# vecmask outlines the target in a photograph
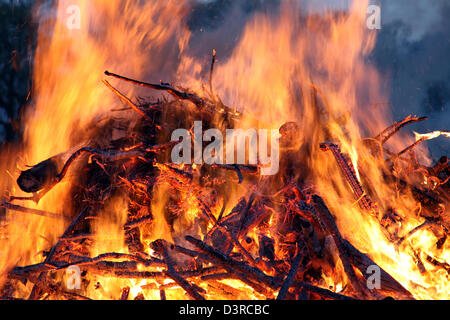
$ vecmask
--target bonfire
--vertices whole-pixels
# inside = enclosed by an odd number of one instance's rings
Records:
[[[81,1],[81,10],[87,18],[80,29],[68,29],[63,20],[42,21],[35,60],[33,100],[24,116],[23,144],[4,152],[4,197],[0,205],[6,211],[1,227],[0,284],[2,299],[112,299],[131,300],[172,299],[322,299],[331,300],[374,299],[448,299],[450,243],[446,240],[450,227],[449,198],[450,170],[447,158],[429,159],[424,142],[449,132],[413,133],[408,127],[427,118],[413,115],[392,122],[386,108],[360,104],[359,94],[362,89],[369,98],[382,98],[379,74],[363,59],[374,45],[374,33],[360,26],[364,20],[364,0],[354,5],[349,12],[321,16],[299,16],[290,4],[283,7],[276,19],[260,12],[248,25],[230,57],[224,62],[216,51],[201,61],[195,61],[186,48],[190,35],[184,26],[188,4],[175,1],[149,1],[139,5],[126,2]],[[201,159],[208,148],[206,131],[213,129],[225,136],[227,130],[269,129],[272,134],[257,146],[243,139],[244,160],[240,162],[217,161],[227,146],[214,150],[215,162],[196,161],[198,146]],[[179,147],[184,141],[173,138],[173,131],[180,129],[195,138],[194,122],[201,121],[200,138],[187,141],[191,155]],[[254,148],[276,143],[268,155],[272,162],[268,164]],[[158,82],[144,81],[157,75],[176,77]],[[269,174],[263,170],[277,161],[277,171]],[[61,2],[56,11],[63,14],[66,6]],[[175,153],[188,161],[172,161]]]

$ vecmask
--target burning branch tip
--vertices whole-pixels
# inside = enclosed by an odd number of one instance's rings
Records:
[[[134,103],[131,100],[116,89],[106,80],[103,80],[103,83],[113,92],[123,101],[126,103],[134,110],[147,120],[147,121],[151,121],[151,119]]]

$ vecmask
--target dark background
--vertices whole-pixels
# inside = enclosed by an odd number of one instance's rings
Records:
[[[37,26],[32,23],[32,1],[10,1],[0,0],[0,34],[1,38],[0,45],[0,141],[11,141],[19,138],[19,124],[18,120],[21,109],[26,103],[31,86],[31,80],[32,60],[35,43]]]

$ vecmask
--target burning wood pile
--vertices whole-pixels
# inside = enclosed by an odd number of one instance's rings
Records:
[[[410,117],[394,124],[376,136],[363,140],[368,152],[385,162],[384,178],[394,194],[411,194],[420,206],[419,216],[425,221],[407,232],[397,230],[402,220],[401,214],[378,206],[377,189],[365,176],[362,168],[333,141],[324,141],[318,145],[301,146],[296,139],[301,128],[294,122],[289,122],[280,127],[280,170],[275,176],[260,176],[261,165],[247,164],[175,164],[170,161],[171,151],[179,142],[170,140],[170,132],[177,128],[192,128],[192,119],[201,119],[208,128],[220,123],[229,128],[237,127],[242,114],[225,105],[212,93],[209,99],[166,83],[150,84],[107,72],[107,76],[124,80],[133,84],[169,93],[172,97],[149,102],[141,100],[136,104],[105,80],[105,85],[139,116],[138,121],[111,116],[109,121],[96,125],[97,134],[82,146],[40,162],[20,174],[16,184],[31,197],[13,197],[0,205],[10,211],[43,216],[50,221],[65,219],[68,226],[53,246],[43,253],[42,263],[14,267],[8,274],[8,280],[1,290],[2,299],[26,298],[33,299],[94,299],[98,298],[129,299],[329,299],[337,300],[394,298],[399,299],[413,299],[414,295],[365,253],[359,250],[341,234],[334,211],[348,209],[335,204],[329,205],[300,172],[309,168],[302,154],[317,151],[332,161],[341,174],[340,178],[354,197],[355,205],[367,218],[377,222],[385,235],[398,250],[411,245],[407,240],[422,229],[431,230],[439,240],[436,244],[437,250],[444,248],[450,226],[450,217],[447,210],[450,170],[447,158],[443,157],[432,167],[422,166],[415,162],[413,148],[427,137],[420,137],[415,144],[397,153],[387,149],[385,143],[402,128],[426,118]],[[100,235],[96,226],[115,205],[126,211],[126,220],[118,223],[126,248],[120,252],[92,250],[96,242],[111,235],[106,231]],[[59,214],[15,204],[39,202],[53,188],[70,178],[72,182],[70,204],[75,214]],[[416,266],[423,274],[437,270],[450,274],[450,265],[438,257],[415,251]],[[396,172],[398,162],[414,168],[414,178],[408,179]],[[230,190],[243,185],[247,191],[239,197],[229,198]],[[417,180],[419,176],[431,186],[426,190]],[[125,203],[117,204],[118,199],[126,199]]]
[[[423,142],[450,133],[443,131],[411,135],[409,129],[425,117],[410,116],[392,125],[388,100],[382,77],[367,58],[375,43],[376,31],[366,29],[368,1],[354,1],[347,11],[320,15],[305,13],[299,1],[282,1],[278,10],[257,10],[247,19],[236,42],[221,43],[220,31],[230,38],[228,25],[213,35],[188,22],[198,1],[96,1],[78,0],[76,10],[82,16],[78,26],[67,22],[68,1],[58,1],[35,9],[40,20],[30,99],[21,121],[21,140],[0,150],[0,190],[0,295],[1,299],[263,299],[440,299],[449,297],[450,271],[449,159],[431,159]],[[227,51],[221,63],[203,53],[212,48]],[[230,135],[230,131],[243,133],[243,139]],[[171,78],[176,84],[157,82]]]

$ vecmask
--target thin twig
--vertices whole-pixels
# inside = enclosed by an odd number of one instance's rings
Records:
[[[382,144],[386,143],[388,139],[389,139],[397,132],[406,125],[422,121],[427,120],[427,117],[408,116],[406,118],[399,122],[397,122],[392,125],[381,132],[381,133],[374,137],[374,139],[380,140]]]
[[[399,157],[403,154],[411,150],[419,144],[424,141],[427,140],[425,137],[422,137],[411,145],[407,147],[398,153],[394,156],[389,159],[390,160],[392,160]]]
[[[168,84],[163,83],[159,84],[153,84],[140,81],[129,78],[107,71],[105,71],[105,75],[114,77],[125,81],[130,82],[136,85],[149,88],[156,90],[166,91],[175,97],[184,100],[188,100],[194,103],[198,107],[202,107],[205,105],[205,101],[201,98],[194,94],[179,91],[172,86]]]
[[[398,246],[408,238],[420,230],[421,230],[430,226],[439,226],[439,225],[431,221],[426,220],[426,221],[419,225],[415,227],[411,230],[405,235],[398,240],[395,244]]]
[[[1,204],[0,202],[0,207],[2,207],[12,211],[27,213],[51,218],[55,219],[59,219],[68,220],[68,218],[61,214],[58,214],[45,211],[37,209],[28,208],[17,205],[12,204],[8,202],[2,202]]]
[[[209,84],[211,97],[215,98],[214,97],[214,94],[212,82],[213,77],[214,67],[216,60],[216,52],[214,48],[213,50],[212,59],[211,63],[209,79]]]
[[[125,102],[134,110],[147,120],[150,121],[152,120],[135,104],[127,97],[120,92],[111,85],[107,80],[103,80],[103,83],[112,91],[122,100]]]

